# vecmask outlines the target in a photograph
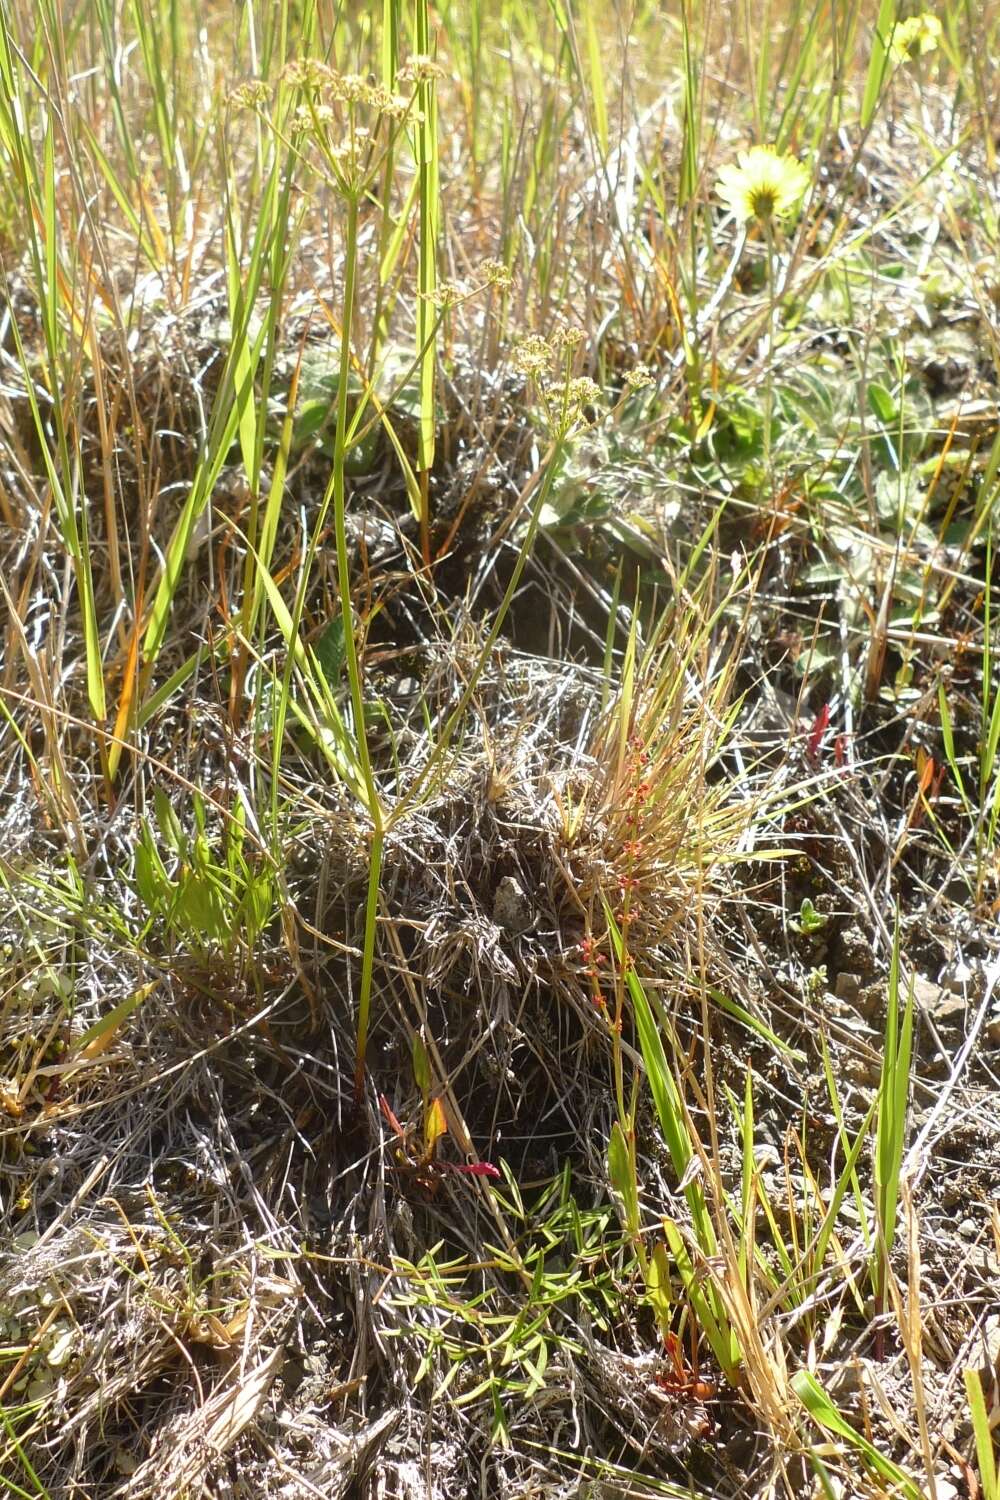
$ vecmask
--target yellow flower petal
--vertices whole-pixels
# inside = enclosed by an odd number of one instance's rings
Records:
[[[890,58],[896,64],[903,64],[937,49],[943,33],[942,23],[937,16],[928,12],[899,21],[895,25],[889,43]]]
[[[718,195],[739,222],[745,223],[752,219],[765,223],[787,217],[798,207],[809,186],[810,175],[806,167],[789,154],[777,152],[773,146],[754,146],[738,154],[738,165],[728,164],[720,168],[716,188]]]

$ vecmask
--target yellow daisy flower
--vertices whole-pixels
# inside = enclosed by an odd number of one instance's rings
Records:
[[[779,153],[773,146],[754,146],[738,155],[738,165],[728,164],[720,169],[716,187],[719,196],[741,224],[753,219],[764,224],[787,217],[798,207],[810,183],[810,175],[806,167],[789,154]]]
[[[890,38],[889,51],[892,63],[901,64],[936,50],[942,37],[942,24],[938,17],[930,13],[925,13],[897,22]]]

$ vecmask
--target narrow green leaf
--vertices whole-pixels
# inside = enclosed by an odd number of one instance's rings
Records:
[[[898,425],[899,413],[890,392],[881,384],[873,381],[868,384],[867,393],[870,408],[881,424],[886,428],[892,430]]]
[[[662,1339],[670,1329],[673,1306],[670,1270],[666,1244],[658,1242],[654,1248],[647,1267],[646,1284],[649,1299]]]
[[[420,358],[421,408],[418,435],[418,469],[425,474],[433,468],[436,430],[435,396],[437,351],[436,346],[437,315],[433,299],[437,284],[439,203],[437,105],[434,80],[429,78],[419,81],[417,99],[419,119],[415,128],[417,169],[419,184],[420,234],[418,271],[419,295],[416,312],[416,337]],[[429,18],[427,0],[416,0],[416,52],[425,56],[431,53]]]
[[[172,803],[162,787],[157,786],[154,790],[154,810],[157,824],[165,842],[170,850],[180,858],[187,858],[187,838]]]
[[[897,8],[896,0],[881,0],[872,41],[872,50],[866,80],[861,110],[861,128],[867,130],[873,120],[880,96],[890,68],[889,47],[896,22]]]
[[[429,1059],[425,1043],[418,1032],[414,1034],[412,1045],[412,1064],[414,1079],[425,1103],[425,1108],[431,1087],[431,1073]]]
[[[146,700],[136,716],[137,727],[142,728],[155,717],[160,710],[200,667],[206,651],[205,646],[200,648],[190,657]]]
[[[1000,1500],[1000,1483],[989,1416],[987,1411],[980,1374],[976,1369],[967,1368],[963,1372],[975,1440],[980,1479],[984,1500]]]
[[[814,1377],[808,1370],[801,1370],[792,1375],[791,1388],[809,1414],[821,1427],[843,1438],[881,1478],[898,1487],[907,1500],[922,1500],[922,1491],[909,1475],[881,1453],[852,1427]]]
[[[639,1232],[639,1210],[637,1184],[628,1145],[620,1123],[616,1120],[612,1127],[608,1150],[608,1167],[611,1186],[622,1201],[626,1226],[631,1236]]]
[[[313,646],[313,655],[331,691],[337,689],[343,669],[346,655],[344,639],[344,624],[342,616],[338,615],[330,620]]]
[[[693,1153],[682,1103],[666,1057],[662,1041],[646,996],[630,962],[626,971],[626,982],[633,1007],[640,1044],[655,1108],[677,1179],[684,1179]],[[625,958],[621,934],[610,908],[605,901],[605,914],[618,963],[623,965]]]
[[[946,759],[967,816],[972,816],[972,810],[965,789],[963,779],[956,755],[952,722],[946,687],[943,679],[938,682],[938,696],[939,716]],[[1000,731],[1000,721],[997,729]]]
[[[709,993],[719,1007],[783,1055],[794,1061],[805,1061],[805,1054],[793,1048],[779,1037],[761,1020],[754,1016],[738,1003],[718,989],[710,988]]]
[[[585,26],[595,133],[603,161],[607,160],[609,149],[609,133],[607,105],[602,62],[597,28],[594,14],[595,0],[586,0],[585,11]]]
[[[668,1219],[663,1219],[663,1227],[669,1248],[686,1294],[715,1357],[728,1380],[734,1382],[738,1373],[739,1355],[734,1336],[719,1317],[716,1301],[711,1295],[711,1284],[705,1281],[697,1270],[677,1225]]]
[[[913,1024],[913,986],[911,981],[904,1011],[900,1019],[900,920],[897,906],[892,951],[881,1079],[877,1097],[878,1114],[876,1128],[875,1170],[876,1204],[879,1233],[878,1253],[873,1269],[876,1288],[881,1296],[884,1285],[885,1266],[895,1240],[900,1171],[905,1141]]]
[[[140,987],[85,1031],[78,1040],[74,1048],[75,1055],[80,1055],[110,1033],[118,1029],[156,989],[158,981],[154,980]]]

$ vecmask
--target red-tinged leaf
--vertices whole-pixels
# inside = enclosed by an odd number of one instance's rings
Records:
[[[684,1364],[683,1349],[680,1339],[674,1331],[667,1331],[664,1335],[664,1344],[667,1355],[671,1362],[676,1376],[681,1379],[684,1374]]]
[[[397,1136],[403,1137],[405,1133],[398,1119],[395,1115],[384,1094],[379,1094],[379,1106],[382,1113],[391,1128]]]
[[[921,747],[917,753],[918,779],[918,794],[925,794],[934,776],[935,764],[933,757]]]
[[[810,731],[807,743],[807,752],[809,757],[814,759],[818,756],[823,738],[830,721],[830,709],[829,704],[825,703],[818,713]]]
[[[486,1177],[490,1179],[500,1179],[501,1174],[498,1168],[491,1163],[483,1162],[477,1162],[469,1164],[439,1164],[448,1167],[448,1169],[461,1174]]]

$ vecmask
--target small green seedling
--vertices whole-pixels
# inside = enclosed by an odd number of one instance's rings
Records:
[[[811,900],[807,897],[802,900],[798,918],[791,919],[789,923],[792,930],[803,935],[811,935],[821,930],[827,925],[828,917],[824,914],[816,910]]]

